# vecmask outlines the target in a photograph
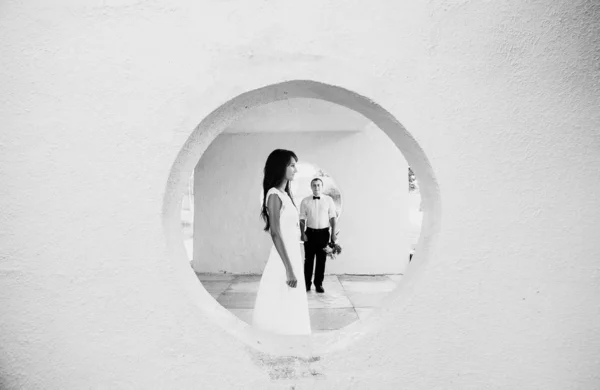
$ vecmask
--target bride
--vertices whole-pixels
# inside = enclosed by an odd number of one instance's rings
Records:
[[[303,261],[300,249],[300,232],[298,211],[291,196],[290,183],[297,171],[296,165],[297,157],[292,151],[276,149],[268,157],[264,168],[263,191],[264,197],[261,214],[266,225],[264,230],[269,232],[274,245],[262,275],[255,303],[253,315],[253,325],[260,329],[280,334],[299,335],[311,333],[307,296],[304,286]]]

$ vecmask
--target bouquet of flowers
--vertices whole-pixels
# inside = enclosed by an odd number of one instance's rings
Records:
[[[342,247],[336,242],[337,243],[329,242],[326,247],[323,249],[328,257],[332,259],[335,259],[337,255],[341,254],[342,250]],[[338,231],[336,234],[336,238],[339,233]]]

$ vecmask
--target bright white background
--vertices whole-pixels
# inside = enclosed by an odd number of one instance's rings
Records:
[[[297,389],[398,389],[594,389],[600,387],[599,239],[600,141],[597,1],[561,0],[550,2],[484,2],[463,0],[340,2],[335,1],[217,2],[104,0],[83,2],[62,0],[46,2],[3,1],[0,16],[0,168],[0,387],[9,389],[154,388],[290,388],[291,383],[270,381],[271,360],[257,359],[249,347],[215,324],[184,290],[176,259],[169,257],[162,222],[163,197],[173,162],[196,125],[214,109],[243,92],[285,80],[312,79],[354,90],[386,108],[411,132],[431,162],[441,193],[442,228],[434,255],[424,264],[415,259],[408,268],[420,271],[381,311],[380,328],[340,351],[320,356],[314,367],[319,376],[293,379]],[[324,164],[349,196],[335,168]]]

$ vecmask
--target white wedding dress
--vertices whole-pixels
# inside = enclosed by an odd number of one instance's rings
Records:
[[[304,280],[303,261],[300,248],[299,212],[286,192],[282,192],[275,188],[271,188],[267,194],[267,201],[270,195],[279,196],[282,202],[282,206],[280,214],[280,227],[283,240],[286,249],[297,280],[297,286],[293,288],[288,286],[285,267],[274,244],[262,275],[255,303],[253,315],[253,326],[263,330],[280,334],[295,335],[311,334],[311,330],[306,289]]]

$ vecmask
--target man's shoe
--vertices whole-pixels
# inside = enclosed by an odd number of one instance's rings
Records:
[[[325,291],[323,287],[322,286],[318,286],[315,288],[317,293],[324,293]]]
[[[306,292],[310,292],[311,291],[311,287],[307,287],[306,290]]]

